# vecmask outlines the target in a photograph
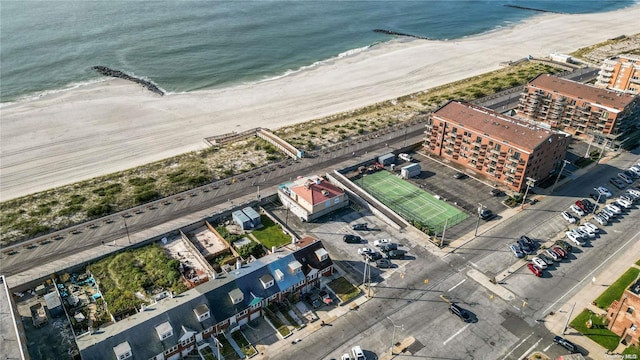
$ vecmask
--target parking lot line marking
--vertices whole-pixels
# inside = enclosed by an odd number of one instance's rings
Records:
[[[454,338],[462,332],[469,326],[472,324],[468,324],[459,330],[454,334],[442,343],[445,345]]]
[[[544,352],[548,351],[549,348],[552,348],[550,347],[554,344],[552,343],[550,344],[546,347],[543,349],[543,353]]]
[[[526,341],[533,335],[534,335],[534,332],[531,333],[531,334],[521,341],[515,346],[514,346],[510,352],[506,354],[506,356],[501,360],[504,360],[508,358],[516,349]]]
[[[528,349],[526,351],[518,360],[522,360],[526,358],[526,357],[542,340],[542,338],[540,338],[537,342]]]
[[[552,308],[553,308],[563,299],[577,287],[581,285],[587,279],[591,279],[593,274],[606,264],[609,264],[609,260],[616,255],[621,251],[626,248],[627,245],[635,240],[635,238],[639,236],[640,232],[638,232],[631,238],[621,246],[612,254],[591,271],[586,276],[552,304],[542,313],[547,315]]]
[[[449,289],[447,291],[449,292],[453,290],[466,281],[466,279],[461,280],[459,283],[458,283]]]

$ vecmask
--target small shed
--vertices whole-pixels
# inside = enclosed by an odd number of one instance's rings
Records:
[[[242,210],[242,211],[251,221],[253,226],[251,227],[257,227],[261,225],[261,218],[259,213],[251,207],[247,207]]]
[[[401,168],[401,176],[406,179],[418,176],[421,172],[421,168],[419,164],[417,163],[412,163],[412,164],[405,166]]]
[[[47,307],[51,316],[52,317],[56,317],[62,314],[63,312],[61,299],[60,298],[56,292],[51,292],[44,295],[44,299]]]
[[[392,164],[395,160],[395,155],[392,153],[387,153],[389,154],[385,154],[378,157],[378,162],[384,166],[386,166]]]
[[[232,213],[232,217],[234,222],[238,225],[244,230],[249,229],[253,227],[253,225],[251,221],[242,211],[238,210]]]

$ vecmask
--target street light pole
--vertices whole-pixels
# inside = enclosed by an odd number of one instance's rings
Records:
[[[550,194],[553,193],[554,190],[557,183],[558,183],[560,176],[561,176],[564,169],[567,163],[568,165],[569,161],[565,160],[563,160],[563,164],[553,185],[550,191]]]
[[[524,196],[522,200],[521,209],[523,209],[526,199],[526,198],[531,187],[535,185],[536,180],[529,177],[527,177],[527,181],[526,182],[527,188],[525,192]]]
[[[598,192],[598,196],[596,201],[596,205],[595,205],[592,213],[595,214],[595,212],[598,206],[600,199],[602,195],[602,194],[599,190]]]
[[[395,345],[395,338],[396,328],[403,328],[403,325],[396,325],[392,319],[388,316],[387,315],[387,319],[391,322],[394,329],[392,337],[392,342],[390,351],[391,353],[391,355],[395,355],[393,351],[393,349]]]
[[[122,217],[124,224],[124,225],[126,232],[129,244],[131,244],[131,240],[130,235],[128,229],[127,222],[126,224],[126,219],[123,215]]]
[[[479,226],[480,218],[481,213],[485,206],[483,204],[479,203],[479,206],[481,207],[478,208],[477,221],[476,225],[475,230],[474,236],[477,236]]]

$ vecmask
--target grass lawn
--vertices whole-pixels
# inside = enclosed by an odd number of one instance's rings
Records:
[[[640,266],[640,260],[638,260],[635,264],[639,266]]]
[[[241,360],[237,353],[236,352],[227,339],[223,336],[219,336],[217,337],[219,341],[221,346],[220,349],[220,353],[222,357],[226,360]],[[215,349],[216,354],[217,353],[217,349]]]
[[[276,310],[275,308],[267,308],[267,311],[265,311],[265,314],[273,326],[275,327],[282,337],[285,337],[291,334],[291,332],[287,326],[283,324],[277,316],[273,311],[277,311]]]
[[[339,277],[328,284],[327,286],[333,290],[338,297],[342,302],[346,302],[356,297],[360,294],[360,289],[356,287],[343,277]]]
[[[604,292],[595,300],[595,305],[602,309],[607,309],[614,300],[619,300],[623,293],[633,282],[637,277],[640,272],[640,270],[636,268],[630,268]]]
[[[275,223],[267,216],[261,215],[261,221],[263,228],[257,230],[253,230],[251,234],[263,245],[270,250],[274,246],[279,247],[283,245],[287,244],[291,242],[291,237],[283,232],[283,230],[281,226]]]
[[[158,289],[171,290],[176,294],[183,292],[187,289],[182,281],[179,269],[179,261],[168,257],[162,248],[155,243],[141,248],[126,251],[110,256],[91,265],[87,268],[94,277],[100,287],[104,299],[107,303],[109,310],[114,316],[118,314],[133,311],[144,302],[134,295],[137,291],[150,298],[150,291]]]
[[[613,350],[617,347],[620,340],[620,337],[608,329],[603,323],[603,319],[588,310],[584,310],[571,322],[571,326],[582,334],[609,350]],[[591,318],[593,325],[591,329],[588,329],[586,323]]]
[[[248,357],[250,357],[256,354],[257,352],[255,348],[250,344],[244,335],[241,331],[237,331],[233,333],[232,332],[232,337],[237,344],[241,349],[244,354]]]
[[[622,354],[625,355],[634,355],[638,356],[635,358],[640,358],[640,348],[636,346],[628,346],[623,352]]]

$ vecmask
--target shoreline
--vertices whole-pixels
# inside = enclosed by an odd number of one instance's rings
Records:
[[[327,60],[322,64],[283,75],[275,79],[184,93],[169,93],[163,97],[152,94],[138,85],[113,78],[70,90],[50,93],[33,100],[3,104],[1,143],[2,161],[0,169],[1,201],[114,172],[202,148],[204,137],[261,126],[273,129],[355,109],[498,69],[500,62],[524,57],[528,55],[545,56],[552,52],[567,52],[621,35],[632,35],[640,31],[628,19],[640,16],[640,4],[611,12],[573,15],[541,14],[510,26],[472,36],[449,41],[396,39],[353,53]],[[596,35],[589,30],[597,22],[602,30]]]

